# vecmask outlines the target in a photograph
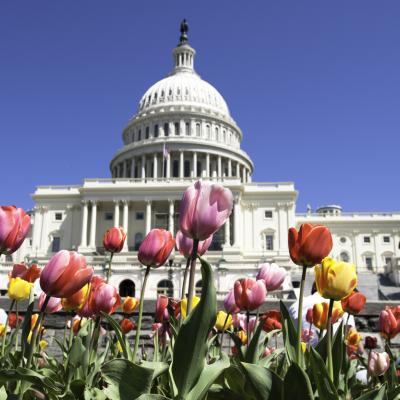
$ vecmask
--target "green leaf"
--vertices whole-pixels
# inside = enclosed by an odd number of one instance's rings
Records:
[[[344,337],[344,331],[343,320],[339,327],[336,331],[333,339],[332,350],[333,371],[334,379],[333,383],[335,387],[339,386],[340,375],[342,370],[343,358],[345,350]]]
[[[283,400],[313,400],[314,398],[312,389],[311,384],[307,375],[301,367],[296,363],[292,363],[289,368],[285,376],[283,384]]]
[[[356,399],[357,400],[387,400],[386,384],[384,384],[379,388],[377,389],[364,394]]]
[[[199,379],[191,390],[185,398],[187,400],[196,400],[204,398],[209,388],[216,380],[226,368],[228,368],[230,364],[228,356],[223,352],[220,359],[213,363],[206,366],[201,373]]]
[[[82,343],[82,339],[77,336],[73,339],[73,343],[70,350],[68,354],[68,364],[74,367],[78,367],[82,362],[82,358],[85,356],[86,350]]]
[[[244,361],[243,347],[242,343],[240,339],[236,334],[235,332],[229,331],[228,332],[228,333],[233,341],[237,350],[238,350],[238,354],[240,361]]]
[[[294,326],[293,321],[285,305],[281,299],[280,304],[280,309],[283,322],[284,322],[282,328],[283,333],[284,345],[289,361],[292,362],[296,360],[297,337],[297,332]]]
[[[107,397],[100,389],[96,388],[86,388],[84,392],[84,400],[107,400]]]
[[[28,337],[31,330],[31,317],[33,313],[34,303],[33,298],[28,307],[22,324],[21,339],[21,345],[22,353],[25,357],[29,348]],[[33,293],[33,291],[30,292]]]
[[[259,358],[258,350],[259,346],[259,339],[262,331],[263,325],[263,321],[260,321],[254,334],[246,351],[245,358],[245,362],[256,364]]]
[[[130,400],[134,399],[142,394],[150,392],[154,370],[135,364],[128,360],[124,359],[114,359],[104,364],[101,368],[101,373],[103,378],[108,385],[103,391],[110,399],[117,400]]]
[[[334,385],[329,376],[325,363],[315,349],[311,346],[311,364],[314,378],[317,385],[319,397],[325,400],[338,400],[339,398],[338,394]]]
[[[245,379],[244,370],[237,365],[232,363],[224,372],[224,386],[229,388],[233,392],[239,396],[243,396],[244,394]]]
[[[214,325],[217,311],[216,294],[211,266],[200,257],[203,287],[200,302],[183,322],[176,339],[173,354],[173,360],[171,366],[171,373],[173,381],[174,392],[177,391],[180,398],[184,398],[190,391],[196,383],[206,364],[207,342],[209,333]]]
[[[390,364],[389,369],[385,372],[385,377],[388,383],[390,389],[393,389],[397,387],[399,382],[398,383],[398,379],[396,371],[396,364],[397,360],[392,351],[389,345],[386,343],[385,347],[385,351],[388,353],[390,360]]]
[[[245,373],[249,380],[252,386],[254,391],[257,395],[257,399],[271,400],[278,399],[282,399],[283,387],[283,383],[282,379],[270,370],[264,367],[255,364],[245,363],[243,362],[241,363],[244,368]]]
[[[167,371],[169,367],[169,364],[165,362],[157,362],[143,361],[139,364],[142,366],[153,370],[153,379],[161,375]]]
[[[135,400],[170,400],[170,399],[164,396],[157,394],[144,394],[140,396]]]

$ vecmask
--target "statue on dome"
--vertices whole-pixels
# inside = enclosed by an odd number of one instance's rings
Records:
[[[188,42],[188,38],[187,33],[189,29],[188,24],[186,20],[187,19],[183,19],[183,20],[180,25],[180,30],[181,34],[180,39],[180,45],[184,44]]]

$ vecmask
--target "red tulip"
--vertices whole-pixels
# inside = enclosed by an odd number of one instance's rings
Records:
[[[89,282],[93,274],[93,268],[86,265],[85,257],[74,251],[61,250],[53,256],[44,268],[40,277],[40,285],[43,291],[48,295],[52,297],[66,298],[71,296]]]
[[[92,310],[93,314],[98,315],[102,312],[109,314],[113,313],[119,308],[121,304],[121,300],[117,290],[113,285],[103,282],[91,289],[90,298],[89,297],[90,305],[90,309]]]
[[[308,309],[306,315],[306,321],[311,324],[313,323],[313,309],[312,307]]]
[[[240,312],[240,308],[236,305],[234,291],[235,290],[231,289],[226,296],[224,300],[224,307],[227,313],[232,314],[238,313]]]
[[[392,308],[386,307],[385,309],[381,311],[379,319],[379,327],[381,335],[385,338],[388,339],[394,338],[397,334],[398,332],[397,325],[397,321],[391,309]]]
[[[45,313],[49,314],[53,313],[58,312],[62,309],[61,298],[51,297],[50,298],[44,311]],[[45,300],[46,296],[47,295],[43,292],[42,292],[39,297],[38,304],[39,309],[41,310]]]
[[[155,318],[156,322],[163,322],[169,319],[169,313],[167,307],[168,307],[168,303],[169,301],[167,296],[163,295],[159,295],[157,298],[156,307]]]
[[[175,245],[175,241],[171,233],[163,229],[152,229],[146,236],[139,248],[138,254],[138,258],[140,262],[144,265],[154,267],[158,267],[163,265],[167,260]]]
[[[8,317],[8,324],[11,329],[15,329],[17,325],[18,322],[23,320],[24,319],[20,316],[18,316],[18,320],[16,313],[10,313]]]
[[[265,313],[261,318],[264,322],[263,325],[263,329],[265,332],[269,332],[273,330],[282,329],[282,325],[281,314],[279,311],[275,310],[270,310]]]
[[[20,246],[28,233],[30,226],[30,216],[26,214],[24,210],[20,208],[16,208],[15,206],[0,206],[0,254],[5,254],[9,255],[15,252]]]
[[[185,235],[179,230],[176,235],[176,246],[181,255],[188,259],[191,256],[193,247],[193,239]],[[212,242],[213,237],[212,235],[203,241],[200,241],[198,245],[198,250],[197,252],[199,256],[202,256],[208,249]]]
[[[375,337],[370,336],[366,336],[365,338],[365,342],[364,347],[367,349],[372,350],[377,348],[377,338]]]
[[[252,311],[258,308],[264,301],[267,293],[264,282],[260,280],[258,281],[251,278],[245,278],[236,281],[234,285],[234,293],[236,305],[242,310]]]
[[[125,318],[120,322],[120,326],[123,333],[126,334],[135,329],[135,323],[130,320],[126,318]]]
[[[122,249],[124,245],[124,243],[126,239],[126,234],[123,228],[121,227],[112,227],[106,231],[103,237],[103,245],[106,250],[112,253],[119,253]]]
[[[265,284],[267,291],[272,291],[276,290],[280,288],[287,275],[287,271],[283,268],[274,263],[264,263],[260,265],[260,269],[257,275],[256,280],[263,280]]]
[[[366,296],[363,294],[359,292],[353,292],[347,297],[341,300],[342,303],[342,307],[344,311],[350,314],[354,314],[355,315],[360,313],[363,309],[366,302]]]
[[[14,278],[19,277],[24,280],[32,283],[36,281],[39,277],[41,272],[41,269],[36,265],[38,264],[33,264],[29,267],[27,266],[23,263],[19,264],[15,264],[10,275],[11,278]]]
[[[180,206],[180,215],[179,219],[180,229],[183,234],[193,239],[204,240],[208,238],[218,230],[228,219],[232,211],[233,205],[233,197],[231,191],[218,184],[212,184],[199,181],[188,187],[184,193]]]
[[[306,223],[301,225],[299,232],[294,228],[289,228],[288,241],[290,255],[293,262],[298,265],[310,267],[320,263],[324,258],[328,256],[333,246],[332,237],[328,228],[322,225],[313,225]]]

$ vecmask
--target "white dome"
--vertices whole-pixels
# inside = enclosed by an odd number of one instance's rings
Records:
[[[219,92],[210,84],[199,77],[195,72],[181,71],[177,70],[171,75],[159,81],[149,88],[142,97],[139,103],[138,109],[138,113],[147,112],[154,108],[158,108],[161,106],[169,106],[173,105],[180,106],[191,106],[207,108],[215,112],[224,114],[224,116],[230,117],[229,109],[225,101]]]

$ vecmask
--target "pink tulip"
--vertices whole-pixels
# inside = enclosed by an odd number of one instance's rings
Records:
[[[163,295],[159,295],[157,298],[156,306],[155,319],[157,322],[163,322],[168,320],[169,318],[169,313],[167,307],[168,307],[168,303],[169,301],[167,296]]]
[[[374,376],[380,376],[384,374],[388,369],[390,365],[390,360],[389,356],[386,352],[378,353],[374,351],[371,351],[369,356],[368,365],[368,371],[369,375]]]
[[[191,256],[193,247],[193,239],[185,235],[179,230],[176,235],[176,246],[181,255],[188,259]],[[201,256],[207,251],[212,242],[213,237],[212,235],[203,241],[200,241],[198,245],[198,255]]]
[[[121,300],[117,290],[113,285],[103,282],[97,286],[92,289],[90,295],[90,307],[94,315],[98,315],[102,312],[109,314],[113,313],[119,308],[121,304]]]
[[[122,248],[123,248],[126,237],[126,233],[122,227],[112,227],[106,231],[103,237],[103,245],[106,250],[112,253],[117,253],[121,252]]]
[[[231,314],[235,314],[239,312],[240,312],[240,308],[236,305],[234,291],[235,290],[231,289],[226,296],[224,300],[224,307],[227,313]]]
[[[44,311],[45,313],[49,314],[53,313],[58,312],[62,309],[61,298],[51,297],[50,298]],[[41,310],[45,300],[46,296],[47,295],[43,292],[42,292],[39,297],[38,302],[39,309]]]
[[[228,219],[232,211],[233,205],[233,197],[231,191],[218,184],[213,184],[197,181],[185,190],[180,206],[180,215],[179,219],[180,229],[184,235],[188,236],[193,239],[204,240],[208,238],[218,230]]]
[[[311,324],[313,323],[313,307],[312,307],[308,309],[306,313],[306,321]]]
[[[175,240],[170,232],[163,229],[152,229],[146,236],[139,248],[138,254],[138,258],[141,263],[146,266],[153,267],[159,267],[164,265],[173,249],[175,244]]]
[[[286,277],[287,273],[285,269],[281,267],[274,263],[265,263],[260,265],[260,269],[257,275],[256,280],[263,280],[265,284],[267,291],[271,291],[279,289]]]
[[[52,297],[66,298],[71,296],[78,291],[91,280],[93,273],[93,268],[86,265],[86,261],[84,256],[74,251],[61,250],[54,255],[43,269],[40,278],[40,285],[43,291],[48,295]]]
[[[264,351],[262,355],[262,358],[268,357],[270,355],[275,351],[275,348],[266,346]]]
[[[15,252],[20,246],[28,233],[30,226],[30,216],[26,214],[24,210],[20,208],[16,208],[15,206],[0,206],[0,254],[5,254],[9,255]]]
[[[398,324],[397,320],[393,312],[392,308],[388,307],[385,308],[385,309],[380,312],[379,321],[379,329],[381,334],[384,338],[391,339],[393,338],[397,335],[398,331],[398,327],[397,329]]]
[[[242,310],[252,311],[258,308],[264,302],[266,295],[267,291],[264,283],[261,279],[257,281],[251,278],[242,278],[244,279],[237,280],[234,285],[234,293],[236,305]]]
[[[257,321],[257,317],[252,317],[249,319],[249,323],[247,325],[247,316],[244,314],[237,313],[239,314],[234,314],[232,317],[232,322],[233,326],[237,329],[241,329],[247,333],[252,332],[253,332],[256,326]]]

